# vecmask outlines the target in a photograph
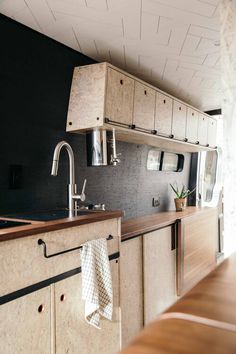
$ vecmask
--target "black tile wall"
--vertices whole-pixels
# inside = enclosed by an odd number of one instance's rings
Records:
[[[68,163],[66,153],[62,152],[58,177],[50,176],[51,164],[53,152],[56,143],[63,139],[71,144],[75,152],[77,180],[80,189],[85,176],[88,180],[87,189],[87,199],[93,202],[105,202],[108,209],[120,209],[125,210],[125,217],[129,218],[143,215],[161,210],[173,209],[173,195],[168,185],[171,182],[188,183],[190,160],[190,154],[185,154],[185,163],[184,170],[180,173],[170,173],[147,171],[146,162],[149,147],[147,146],[118,142],[118,152],[122,152],[122,164],[117,167],[86,167],[86,148],[84,136],[66,133],[65,128],[67,111],[73,67],[93,63],[93,60],[20,24],[0,14],[1,51],[0,60],[0,206],[1,214],[5,213],[62,207],[67,205],[67,197],[66,186],[68,182]],[[9,165],[22,165],[22,187],[18,189],[9,189]],[[152,196],[159,196],[161,204],[157,209],[152,207]]]

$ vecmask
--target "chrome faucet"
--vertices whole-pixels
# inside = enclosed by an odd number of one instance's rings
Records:
[[[85,189],[87,181],[86,178],[84,181],[82,190],[81,194],[77,194],[77,186],[75,183],[75,171],[74,154],[71,146],[65,141],[60,141],[56,146],[54,150],[53,161],[52,166],[51,175],[56,176],[57,176],[58,172],[58,168],[61,149],[62,149],[64,146],[68,154],[69,160],[69,175],[68,196],[68,208],[72,215],[72,212],[77,210],[77,202],[78,200],[85,201],[86,197],[85,193]]]

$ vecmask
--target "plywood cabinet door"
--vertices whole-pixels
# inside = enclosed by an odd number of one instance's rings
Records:
[[[144,323],[145,325],[156,318],[158,314],[160,314],[176,301],[177,297],[176,292],[176,251],[173,246],[174,228],[170,226],[150,233],[143,236],[143,258],[144,280]]]
[[[216,146],[216,142],[217,126],[217,122],[216,120],[212,118],[208,118],[208,143],[210,147],[214,147]]]
[[[172,119],[173,99],[159,92],[156,92],[156,100],[155,121],[155,129],[157,132],[157,134],[164,135],[169,137],[171,135],[172,121]]]
[[[203,114],[199,114],[199,119],[198,136],[198,141],[200,145],[206,146],[208,142],[208,118],[207,116]]]
[[[122,123],[128,125],[132,124],[133,111],[134,89],[134,79],[131,78],[118,71],[108,67],[107,76],[107,84],[105,100],[105,117],[115,122]]]
[[[120,349],[120,317],[119,276],[119,263],[116,263],[116,259],[110,262],[112,274],[114,310],[112,322],[105,319],[101,319],[101,329],[98,329],[88,324],[84,317],[84,302],[82,299],[82,294],[81,273],[59,282],[55,284],[55,317],[56,339],[56,354],[63,354],[67,353],[76,354],[110,354],[118,352]]]
[[[0,333],[1,353],[8,354],[18,354],[16,353],[30,354],[34,353],[41,354],[51,354],[51,296],[50,287],[47,287],[9,302],[0,306]]]
[[[198,117],[199,115],[197,111],[189,107],[187,107],[187,113],[186,132],[186,137],[188,140],[188,142],[195,143],[197,142],[198,138]]]
[[[134,108],[133,113],[133,124],[137,127],[135,128],[139,128],[151,131],[154,130],[154,126],[155,104],[155,90],[135,80]]]
[[[178,257],[177,255],[178,272],[177,283],[178,295],[182,295],[191,288],[211,271],[216,265],[216,256],[218,232],[218,219],[217,208],[209,208],[209,209],[195,215],[190,216],[183,219],[179,222],[178,231]]]
[[[174,100],[173,107],[173,112],[172,129],[172,133],[175,139],[181,140],[184,141],[186,137],[186,121],[187,107],[182,103],[178,101]]]
[[[122,347],[128,344],[137,334],[143,327],[143,277],[142,244],[142,236],[132,239],[121,243],[120,278],[121,309],[122,315]]]

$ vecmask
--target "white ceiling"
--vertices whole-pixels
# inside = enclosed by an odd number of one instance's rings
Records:
[[[125,70],[203,110],[220,108],[220,51],[219,42],[220,30],[218,10],[220,0],[0,0],[0,12],[58,41],[99,61],[108,61]]]

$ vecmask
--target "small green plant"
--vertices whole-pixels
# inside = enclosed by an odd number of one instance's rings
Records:
[[[192,193],[195,191],[196,187],[192,190],[186,189],[184,185],[183,186],[181,190],[179,190],[178,186],[174,187],[171,183],[170,185],[172,189],[176,195],[176,196],[178,199],[182,199],[186,198]]]

